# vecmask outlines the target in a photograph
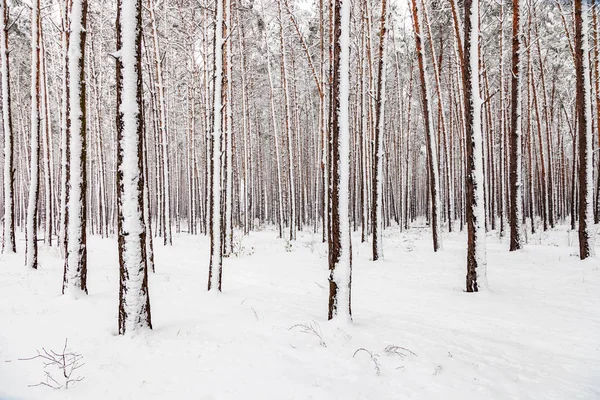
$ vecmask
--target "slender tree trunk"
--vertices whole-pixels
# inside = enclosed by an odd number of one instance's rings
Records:
[[[0,0],[0,56],[2,107],[2,116],[4,139],[4,205],[2,253],[16,253],[15,234],[15,222],[14,175],[15,171],[13,163],[14,155],[14,143],[11,102],[8,31],[8,9],[6,0]]]
[[[350,150],[349,91],[350,41],[349,37],[350,23],[350,0],[335,0],[334,39],[334,56],[333,60],[334,70],[332,90],[332,109],[334,113],[332,117],[332,161],[331,234],[329,245],[329,296],[328,319],[346,318],[348,321],[352,319],[351,304],[352,256],[349,216],[349,168]]]
[[[153,1],[149,0],[148,7],[152,28],[153,46],[156,70],[156,86],[158,97],[159,119],[159,126],[161,142],[162,160],[163,195],[164,219],[163,233],[164,245],[172,245],[171,222],[170,187],[170,179],[169,156],[168,139],[166,105],[162,66],[155,13],[155,5]]]
[[[146,231],[143,216],[143,192],[144,182],[142,166],[143,116],[141,111],[142,95],[141,42],[142,31],[141,0],[117,0],[117,49],[120,54],[117,63],[116,81],[117,85],[117,102],[119,109],[116,116],[117,134],[117,169],[118,246],[120,274],[119,309],[118,319],[120,335],[130,334],[139,329],[152,328],[148,284],[148,272],[146,254]]]
[[[371,218],[373,237],[372,244],[373,258],[374,262],[382,256],[381,242],[383,225],[382,220],[383,180],[383,137],[385,109],[385,103],[386,57],[387,57],[385,45],[387,32],[387,0],[382,0],[381,4],[382,8],[380,32],[379,38],[378,61],[379,65],[377,81],[376,114],[374,143],[372,187],[372,206],[371,210],[372,214]]]
[[[522,76],[521,53],[522,41],[521,37],[522,33],[520,17],[520,4],[521,0],[514,0],[513,7],[512,48],[511,87],[511,117],[510,140],[510,226],[511,233],[510,246],[510,251],[522,249],[523,245],[522,240],[521,226],[522,214],[522,176],[521,111],[521,86]]]
[[[208,291],[221,291],[222,265],[222,246],[221,241],[222,235],[221,212],[222,208],[221,189],[221,180],[222,156],[221,152],[222,134],[222,99],[223,81],[222,83],[224,65],[223,64],[224,28],[224,4],[228,0],[216,0],[216,7],[215,43],[214,90],[213,117],[213,127],[211,140],[212,154],[210,182],[211,195],[210,209],[210,257],[209,270]]]
[[[589,53],[589,3],[585,0],[574,0],[575,16],[575,55],[576,77],[576,102],[579,151],[579,237],[580,259],[584,260],[593,255],[594,250],[593,223],[593,171],[592,167],[593,149],[591,98],[591,91]]]
[[[62,29],[61,36],[61,48],[63,55],[62,59],[63,65],[61,108],[61,187],[59,237],[59,247],[63,256],[67,258],[68,214],[69,190],[70,170],[69,163],[70,159],[69,144],[70,135],[69,118],[69,73],[68,69],[69,57],[68,45],[69,41],[69,26],[70,0],[64,0],[61,4]]]
[[[30,155],[30,183],[28,200],[26,233],[26,265],[28,268],[37,269],[38,265],[38,252],[37,237],[38,223],[37,218],[38,210],[39,188],[39,156],[40,150],[39,146],[40,124],[40,50],[39,41],[40,9],[39,0],[33,0],[32,4],[31,39],[32,58],[31,59],[31,100]]]
[[[424,120],[427,151],[427,160],[429,180],[429,187],[431,199],[431,220],[433,244],[434,251],[438,251],[441,247],[441,240],[439,236],[439,180],[437,156],[437,149],[433,132],[433,122],[431,116],[431,105],[429,81],[427,75],[426,59],[422,42],[422,38],[421,27],[423,23],[422,12],[418,4],[418,0],[412,0],[413,20],[415,35],[416,49],[420,75],[421,87],[421,96]]]
[[[69,226],[67,254],[65,260],[63,284],[62,290],[64,295],[66,289],[77,292],[81,291],[87,294],[87,235],[86,230],[87,202],[87,122],[85,60],[85,50],[88,0],[73,0],[70,12],[71,30],[69,45],[69,60],[68,69],[70,78],[69,97],[69,110],[68,117],[71,129],[70,152],[70,183],[68,187],[69,193]]]

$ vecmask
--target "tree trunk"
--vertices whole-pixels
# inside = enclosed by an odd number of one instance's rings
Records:
[[[38,265],[38,251],[37,238],[38,222],[37,218],[38,210],[39,186],[39,163],[40,107],[40,61],[39,63],[40,51],[39,41],[40,9],[39,0],[33,0],[32,4],[31,39],[32,58],[31,59],[31,94],[30,161],[30,182],[27,213],[26,238],[26,265],[28,268],[37,269]]]
[[[8,30],[8,8],[6,0],[0,0],[0,56],[1,78],[2,112],[2,116],[4,139],[4,205],[2,253],[16,253],[15,235],[14,186],[15,171],[13,163],[14,155],[14,141],[12,117],[9,61]]]
[[[580,259],[584,260],[593,255],[594,248],[593,237],[593,171],[592,166],[593,148],[591,100],[591,91],[589,53],[589,3],[584,0],[575,0],[574,4],[575,16],[575,55],[576,77],[576,106],[578,122],[577,129],[579,148],[579,237]]]
[[[521,250],[523,246],[522,239],[521,227],[522,213],[522,148],[521,139],[522,135],[521,130],[521,84],[522,76],[521,53],[522,49],[520,13],[520,4],[521,0],[514,0],[513,6],[512,49],[511,86],[511,117],[510,140],[510,232],[510,251]]]
[[[332,116],[332,160],[331,233],[329,244],[329,296],[328,319],[341,318],[351,320],[351,289],[352,257],[348,202],[349,198],[349,167],[350,149],[349,104],[349,71],[350,61],[349,57],[350,47],[349,33],[350,27],[350,0],[335,0],[334,39],[334,70],[332,90],[332,108],[334,112]]]
[[[69,91],[69,110],[68,117],[71,129],[70,152],[70,183],[68,187],[69,193],[69,225],[67,254],[65,258],[64,275],[62,291],[71,290],[76,292],[81,291],[87,294],[87,237],[86,228],[87,206],[87,139],[86,78],[84,69],[85,63],[85,53],[87,10],[88,4],[87,0],[73,0],[70,12],[71,30],[69,45],[69,59],[68,70],[71,77]]]
[[[148,278],[146,254],[146,231],[143,216],[143,189],[142,150],[143,138],[142,90],[141,47],[141,0],[117,0],[117,19],[116,23],[118,59],[116,76],[117,88],[117,102],[119,109],[116,116],[117,134],[117,170],[118,246],[120,274],[119,309],[118,319],[120,336],[145,328],[152,328],[148,284]]]
[[[221,212],[222,203],[221,194],[221,162],[222,156],[221,152],[222,134],[222,99],[223,81],[222,83],[224,64],[223,66],[224,26],[224,4],[228,0],[216,0],[216,7],[215,44],[214,87],[213,120],[213,127],[211,140],[212,154],[210,181],[211,198],[210,205],[210,255],[208,289],[221,292],[222,265],[222,246],[221,241],[222,235]]]

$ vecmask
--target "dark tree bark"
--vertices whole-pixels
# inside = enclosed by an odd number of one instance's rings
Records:
[[[386,21],[387,11],[387,0],[382,0],[382,7],[378,54],[377,96],[375,106],[375,132],[373,154],[372,196],[371,218],[373,238],[372,242],[373,260],[375,261],[379,259],[381,255],[381,234],[380,229],[382,229],[381,219],[382,215],[381,209],[383,184],[382,180],[383,176],[382,166],[383,148],[383,137],[384,115],[385,87],[385,46],[387,27]]]
[[[143,216],[143,170],[142,165],[143,123],[142,106],[141,31],[141,0],[118,0],[116,25],[117,37],[117,58],[116,62],[117,104],[119,108],[116,114],[117,138],[117,171],[118,245],[120,277],[119,306],[118,322],[120,335],[144,328],[152,328],[148,287],[148,278],[146,254],[146,231]]]
[[[87,11],[88,4],[87,0],[74,0],[71,7],[71,39],[69,43],[70,54],[78,54],[79,57],[72,58],[68,64],[69,75],[77,78],[70,81],[70,104],[68,115],[71,135],[76,135],[71,138],[71,159],[69,165],[71,180],[68,186],[69,194],[68,208],[70,212],[67,254],[65,258],[62,292],[69,288],[78,289],[87,294],[87,200],[87,121],[85,65],[85,54]]]
[[[509,142],[510,150],[510,170],[509,174],[510,184],[510,251],[518,250],[523,248],[521,229],[522,209],[522,184],[521,145],[521,75],[521,43],[520,0],[513,0],[512,55],[511,80],[511,117],[510,138]]]
[[[11,103],[10,74],[9,64],[8,21],[8,8],[5,0],[0,0],[0,57],[1,79],[2,109],[2,116],[4,139],[4,219],[4,223],[2,247],[2,253],[16,253],[14,225],[15,213],[14,208],[15,204],[14,199],[14,142]]]
[[[481,124],[481,101],[479,89],[479,0],[465,0],[465,22],[464,27],[465,31],[464,74],[463,80],[465,95],[465,141],[467,158],[466,163],[466,212],[468,243],[467,256],[466,292],[477,292],[486,287],[485,210],[484,198],[483,151],[483,138]]]
[[[591,86],[589,70],[589,6],[587,0],[575,0],[574,4],[575,16],[575,43],[576,97],[577,129],[579,148],[579,237],[580,259],[585,259],[593,255],[593,213],[592,208],[593,200],[592,141]]]
[[[331,224],[331,233],[329,239],[329,290],[328,319],[344,316],[351,320],[352,316],[351,307],[351,292],[352,258],[348,204],[349,198],[349,146],[350,142],[349,123],[349,28],[350,0],[334,0],[334,14],[333,83],[331,87],[332,95],[331,109],[334,110],[332,117],[331,146],[332,153],[331,180],[332,185],[330,198],[331,210],[330,220]]]

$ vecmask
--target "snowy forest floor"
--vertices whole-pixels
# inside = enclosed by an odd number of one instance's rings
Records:
[[[509,253],[506,238],[502,243],[494,232],[488,235],[488,292],[465,294],[466,235],[462,233],[445,234],[443,252],[432,253],[430,230],[416,227],[407,232],[389,228],[384,234],[384,261],[370,262],[370,245],[355,237],[352,297],[353,324],[327,323],[327,255],[319,234],[300,232],[291,248],[270,229],[245,236],[235,249],[240,256],[224,259],[223,294],[207,294],[208,240],[203,236],[175,235],[172,248],[155,243],[156,271],[149,279],[153,329],[127,338],[117,336],[118,271],[115,239],[89,238],[88,296],[77,300],[61,294],[62,262],[56,250],[41,247],[40,270],[30,271],[23,268],[23,240],[18,243],[20,254],[0,257],[0,399],[405,399],[600,399],[600,263],[598,256],[582,263],[578,258],[577,234],[564,228],[531,236],[524,251]],[[85,365],[73,375],[85,377],[66,391],[33,385],[45,379],[42,360],[20,361],[45,348],[61,352],[67,337],[69,349],[82,355]]]

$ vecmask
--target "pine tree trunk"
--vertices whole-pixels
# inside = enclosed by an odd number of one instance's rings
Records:
[[[373,156],[372,197],[371,219],[373,236],[372,245],[372,256],[374,261],[378,260],[382,255],[381,243],[382,237],[382,210],[383,188],[383,137],[385,109],[385,95],[386,51],[385,47],[387,27],[387,0],[382,0],[382,7],[380,33],[379,37],[380,39],[378,53],[378,64],[377,91],[375,107],[375,128]]]
[[[522,76],[521,53],[522,49],[520,13],[520,4],[521,0],[514,0],[513,6],[512,49],[511,86],[511,117],[510,140],[510,171],[509,175],[510,183],[510,228],[511,232],[510,245],[510,251],[521,250],[523,246],[522,239],[521,227],[522,213],[522,179],[521,110],[521,84]]]
[[[37,269],[38,265],[38,247],[37,243],[39,186],[40,120],[40,50],[39,41],[40,9],[39,0],[33,0],[32,4],[31,39],[32,58],[31,59],[31,85],[30,150],[30,182],[27,212],[26,237],[26,265],[28,268]]]
[[[467,168],[466,185],[467,192],[466,207],[466,214],[468,234],[466,292],[477,292],[487,287],[486,274],[486,236],[483,224],[485,219],[483,160],[483,136],[481,128],[481,101],[479,87],[479,0],[465,0],[465,22],[464,26],[465,32],[464,72],[466,141]]]
[[[130,334],[139,329],[152,328],[148,284],[148,272],[146,254],[146,231],[143,216],[143,192],[144,182],[142,166],[143,123],[142,104],[141,36],[142,32],[141,0],[118,0],[116,29],[117,33],[117,49],[120,54],[117,60],[117,70],[116,74],[118,111],[116,119],[117,127],[117,171],[118,245],[120,277],[119,306],[118,321],[120,335]]]
[[[419,68],[421,87],[421,96],[424,120],[427,152],[427,161],[429,181],[429,188],[431,199],[431,219],[433,246],[434,251],[438,251],[441,247],[441,240],[439,236],[439,182],[437,150],[433,133],[433,125],[431,113],[431,108],[430,90],[428,78],[426,74],[426,59],[422,42],[422,38],[421,27],[423,23],[422,15],[422,11],[418,5],[416,0],[412,0],[412,7],[417,57]]]
[[[9,64],[8,21],[8,9],[6,0],[0,0],[0,57],[1,79],[2,114],[4,141],[4,205],[2,253],[16,253],[15,234],[15,210],[14,187],[15,171],[13,163],[14,157],[14,140],[11,105],[10,73]]]
[[[224,69],[223,61],[224,31],[224,4],[228,0],[216,0],[216,7],[215,44],[214,92],[213,115],[213,125],[211,141],[212,154],[210,182],[211,197],[210,206],[210,259],[209,268],[208,291],[221,291],[222,265],[222,245],[221,241],[222,235],[221,213],[222,209],[221,188],[222,150],[221,152],[222,134],[222,81]]]
[[[70,124],[70,167],[69,201],[68,205],[69,215],[67,255],[65,258],[64,275],[62,291],[68,290],[81,291],[87,294],[87,234],[86,230],[87,206],[87,139],[86,78],[84,69],[85,63],[85,53],[87,10],[88,4],[87,0],[73,0],[70,11],[70,23],[69,60],[68,69],[70,78],[68,119]]]
[[[593,173],[592,166],[593,148],[591,100],[591,86],[589,70],[590,66],[589,59],[589,3],[584,0],[575,0],[574,4],[575,16],[575,55],[576,77],[576,91],[577,129],[579,149],[579,237],[580,259],[584,260],[593,255],[594,248],[593,233]]]
[[[349,40],[350,20],[350,0],[335,0],[334,39],[334,56],[333,60],[334,70],[332,89],[332,109],[334,113],[332,117],[332,149],[331,234],[329,242],[329,294],[328,319],[341,318],[352,319],[351,306],[351,289],[352,257],[348,202],[349,198],[349,166],[350,150],[349,107],[349,70],[350,62],[349,58],[350,46]]]

